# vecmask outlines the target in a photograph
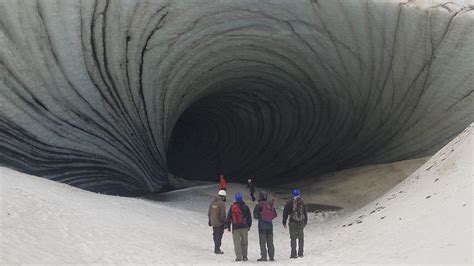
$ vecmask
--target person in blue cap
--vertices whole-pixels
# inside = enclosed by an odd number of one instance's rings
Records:
[[[292,197],[285,205],[283,213],[283,225],[286,229],[286,223],[289,216],[289,230],[291,242],[291,253],[290,258],[303,257],[304,245],[304,228],[307,224],[307,212],[306,207],[301,197],[301,193],[299,189],[294,189],[292,192]],[[298,240],[298,253],[297,250],[297,244],[296,240]]]
[[[250,210],[248,206],[244,202],[242,193],[238,192],[235,196],[235,202],[231,206],[228,213],[227,219],[227,223],[226,228],[230,231],[232,226],[233,241],[234,245],[234,249],[236,256],[236,261],[248,261],[247,253],[248,255],[248,232],[252,224],[252,218]]]

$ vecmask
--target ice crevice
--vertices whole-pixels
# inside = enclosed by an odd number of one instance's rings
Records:
[[[0,165],[93,191],[114,194],[147,193],[161,190],[173,175],[195,180],[213,180],[221,171],[233,182],[245,181],[250,175],[258,183],[273,184],[286,183],[295,178],[310,178],[320,174],[357,166],[423,157],[434,153],[474,121],[474,2],[470,0],[437,1],[281,1],[259,0],[225,1],[161,1],[52,0],[22,1],[0,1]]]

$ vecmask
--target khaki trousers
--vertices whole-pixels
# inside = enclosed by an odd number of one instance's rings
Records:
[[[247,257],[248,245],[248,228],[244,228],[240,229],[234,229],[233,232],[233,237],[234,249],[236,256],[237,259],[242,259],[243,257]]]

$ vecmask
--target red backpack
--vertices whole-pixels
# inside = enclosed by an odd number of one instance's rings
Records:
[[[244,223],[243,219],[243,215],[240,207],[237,203],[233,203],[231,207],[231,219],[233,224],[238,225],[243,225]]]
[[[266,222],[272,222],[272,221],[276,216],[273,210],[273,206],[267,201],[264,201],[262,205],[261,214],[260,219]]]

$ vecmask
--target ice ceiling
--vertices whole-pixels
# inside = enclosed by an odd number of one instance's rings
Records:
[[[295,178],[309,178],[321,173],[360,165],[414,158],[431,154],[474,120],[474,1],[264,0],[181,1],[43,0],[34,1],[0,0],[0,165],[94,191],[115,194],[158,191],[168,183],[168,176],[175,175],[191,179],[214,180],[222,172],[232,181],[243,181],[252,175],[258,184],[275,184]]]

